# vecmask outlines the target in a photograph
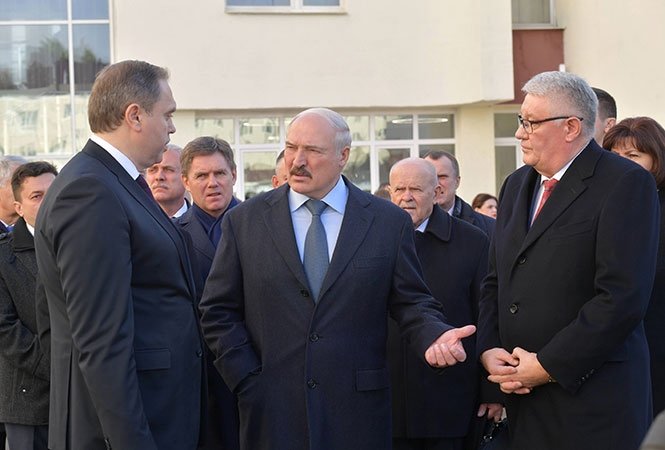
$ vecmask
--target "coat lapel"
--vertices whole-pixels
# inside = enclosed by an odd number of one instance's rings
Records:
[[[450,215],[435,205],[429,218],[425,233],[430,233],[443,242],[447,242],[451,240],[452,226],[452,219]]]
[[[597,161],[600,156],[599,149],[593,147],[598,145],[592,140],[590,144],[584,149],[571,165],[557,185],[552,194],[527,233],[520,250],[520,253],[534,243],[544,232],[550,228],[555,221],[587,188],[584,180],[592,175]]]
[[[215,248],[200,222],[193,217],[194,213],[194,208],[189,208],[180,219],[180,222],[182,226],[190,235],[192,239],[194,248],[201,253],[212,262],[215,254]]]
[[[13,246],[15,256],[20,262],[30,273],[36,277],[38,271],[34,248],[34,239],[27,227],[23,218],[20,218],[17,222],[12,232],[13,236],[12,246]]]
[[[82,151],[92,157],[98,160],[112,172],[117,178],[119,182],[128,193],[146,210],[171,238],[178,251],[179,256],[182,269],[186,276],[192,299],[196,299],[196,290],[191,266],[183,238],[180,231],[154,200],[150,199],[141,188],[136,181],[131,178],[127,172],[108,152],[92,141],[88,142]]]
[[[506,225],[502,228],[510,230],[509,239],[510,242],[506,245],[507,252],[512,252],[508,259],[513,267],[517,258],[520,254],[529,228],[531,205],[533,198],[533,193],[539,178],[539,174],[533,169],[529,168],[522,181],[518,187],[516,193],[510,192],[505,193],[500,201],[508,201],[503,198],[515,198],[514,207]]]
[[[286,263],[288,267],[300,283],[304,286],[308,286],[307,279],[298,253],[288,199],[288,186],[284,185],[278,189],[273,191],[266,195],[265,200],[268,206],[264,212],[263,220],[278,251]]]
[[[363,242],[374,218],[374,214],[369,211],[370,199],[359,189],[343,178],[349,190],[349,194],[341,227],[331,262],[323,282],[320,294],[322,299],[326,291],[331,287],[347,266],[356,252]]]

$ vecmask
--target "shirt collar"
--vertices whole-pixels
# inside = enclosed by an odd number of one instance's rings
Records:
[[[427,217],[416,229],[415,231],[419,232],[424,233],[427,227],[429,221],[429,217]]]
[[[179,217],[187,211],[188,207],[187,203],[183,197],[183,203],[181,207],[177,210],[173,216],[174,218],[178,218]]]
[[[26,226],[29,232],[34,236],[35,232],[35,228],[26,222]]]
[[[344,214],[348,196],[348,188],[344,182],[343,178],[340,176],[339,180],[330,192],[321,199],[328,206],[340,214]],[[302,206],[310,198],[303,194],[297,192],[292,189],[289,189],[289,201],[290,211],[293,212]]]
[[[90,139],[109,153],[123,168],[130,176],[132,179],[136,180],[140,173],[134,164],[126,155],[109,143],[102,138],[97,135],[93,134]]]

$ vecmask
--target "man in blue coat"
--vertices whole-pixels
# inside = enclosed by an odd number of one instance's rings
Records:
[[[489,409],[490,417],[498,420],[502,414],[501,393],[487,382],[478,362],[472,358],[440,373],[433,371],[413,350],[408,340],[402,339],[395,321],[391,319],[389,323],[388,351],[393,393],[393,446],[395,450],[460,450],[477,412],[480,408],[483,414]],[[420,158],[407,158],[396,163],[390,170],[390,189],[392,202],[409,213],[413,222],[417,255],[423,269],[424,279],[436,300],[440,303],[449,323],[455,327],[477,322],[480,284],[487,271],[488,238],[480,229],[447,213],[435,203],[440,189],[434,164]],[[466,350],[475,355],[475,335],[464,340]],[[485,388],[481,396],[480,389],[481,385]]]
[[[460,340],[474,332],[474,325],[455,329],[443,322],[443,316],[425,286],[414,248],[410,216],[391,204],[361,191],[340,175],[350,153],[351,136],[348,126],[340,115],[326,108],[305,110],[294,118],[287,130],[285,162],[289,172],[288,184],[242,203],[227,214],[223,222],[223,234],[201,302],[203,334],[216,357],[215,364],[229,387],[237,394],[241,428],[241,448],[255,450],[389,449],[391,445],[390,381],[386,360],[387,314],[392,315],[419,355],[437,367],[452,365],[467,358]]]
[[[198,446],[202,403],[203,351],[196,312],[194,279],[184,236],[153,199],[149,187],[140,172],[160,161],[170,135],[176,131],[171,118],[176,108],[165,69],[140,61],[123,61],[104,68],[94,82],[87,111],[93,136],[62,170],[49,190],[38,213],[35,242],[40,277],[45,289],[51,328],[51,385],[49,424],[49,449],[56,450],[84,449],[155,450],[193,450]]]
[[[224,215],[239,203],[233,195],[233,189],[236,179],[236,168],[231,147],[226,141],[212,137],[205,136],[194,139],[186,145],[180,157],[179,164],[182,168],[182,181],[192,196],[193,204],[187,211],[174,221],[191,237],[193,249],[193,257],[196,261],[195,268],[198,287],[201,292],[209,271],[221,236],[221,222]],[[238,450],[238,416],[235,396],[231,393],[212,363],[213,357],[206,360],[207,368],[207,382],[208,392],[206,438],[205,446],[200,450]],[[197,298],[202,294],[197,291]]]

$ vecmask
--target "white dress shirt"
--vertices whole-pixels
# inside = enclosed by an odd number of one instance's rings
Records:
[[[553,179],[560,181],[563,176],[573,162],[579,155],[586,146],[586,144],[578,153],[574,155],[572,159],[550,178],[540,175],[540,182],[537,194],[535,199],[533,205],[531,213],[530,223],[533,223],[534,218],[537,208],[535,205],[539,205],[544,192],[544,182]]]
[[[341,227],[342,222],[348,197],[348,189],[341,176],[333,189],[321,200],[328,206],[321,215],[321,220],[325,229],[328,246],[329,261],[332,258]],[[303,261],[305,240],[308,229],[311,223],[312,216],[310,212],[303,204],[310,198],[305,195],[295,192],[293,189],[289,189],[288,198],[292,221],[297,245],[301,261]]]
[[[109,153],[124,169],[130,176],[135,181],[140,174],[140,173],[132,161],[124,154],[102,138],[96,135],[93,135],[89,138]]]

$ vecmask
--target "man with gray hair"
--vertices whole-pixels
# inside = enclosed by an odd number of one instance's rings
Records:
[[[461,340],[474,333],[474,325],[455,328],[444,323],[439,307],[424,284],[414,247],[412,221],[406,212],[355,187],[341,174],[350,154],[351,136],[348,126],[339,113],[321,107],[300,112],[287,128],[285,158],[289,184],[253,197],[227,213],[222,223],[223,232],[201,302],[201,324],[207,343],[217,358],[214,363],[230,389],[237,394],[240,419],[240,448],[258,450],[354,449],[359,450],[387,449],[391,447],[390,381],[386,358],[387,316],[389,312],[422,361],[441,368],[467,359]]]
[[[5,233],[9,232],[19,217],[14,206],[14,196],[12,192],[11,179],[13,173],[17,167],[28,161],[19,156],[8,155],[0,158],[0,233]]]
[[[393,320],[389,320],[388,355],[391,378],[393,421],[393,450],[454,450],[463,448],[463,443],[476,412],[500,421],[503,407],[498,387],[485,379],[475,358],[439,373],[426,366],[410,348],[409,342],[402,338]],[[420,158],[406,158],[395,163],[389,172],[391,201],[409,214],[413,222],[416,251],[423,271],[424,279],[434,297],[440,303],[451,325],[458,326],[477,322],[478,306],[481,281],[486,274],[489,239],[480,229],[449,214],[437,205],[437,195],[441,190],[434,165]],[[466,349],[475,354],[475,336],[465,339]],[[487,389],[480,391],[481,384]]]
[[[182,178],[182,171],[180,159],[182,148],[177,145],[169,143],[165,146],[165,151],[160,162],[153,165],[146,169],[145,177],[155,200],[168,216],[175,219],[183,215],[188,209],[190,205],[185,195],[185,188]]]
[[[535,76],[524,87],[525,96],[515,137],[520,140],[525,165],[507,178],[501,190],[497,224],[490,254],[489,273],[482,285],[478,345],[483,365],[505,393],[512,449],[637,449],[651,422],[651,401],[648,352],[642,321],[648,304],[654,277],[658,234],[659,208],[654,180],[644,169],[604,150],[592,139],[598,101],[590,86],[578,76],[561,72],[546,72]]]

